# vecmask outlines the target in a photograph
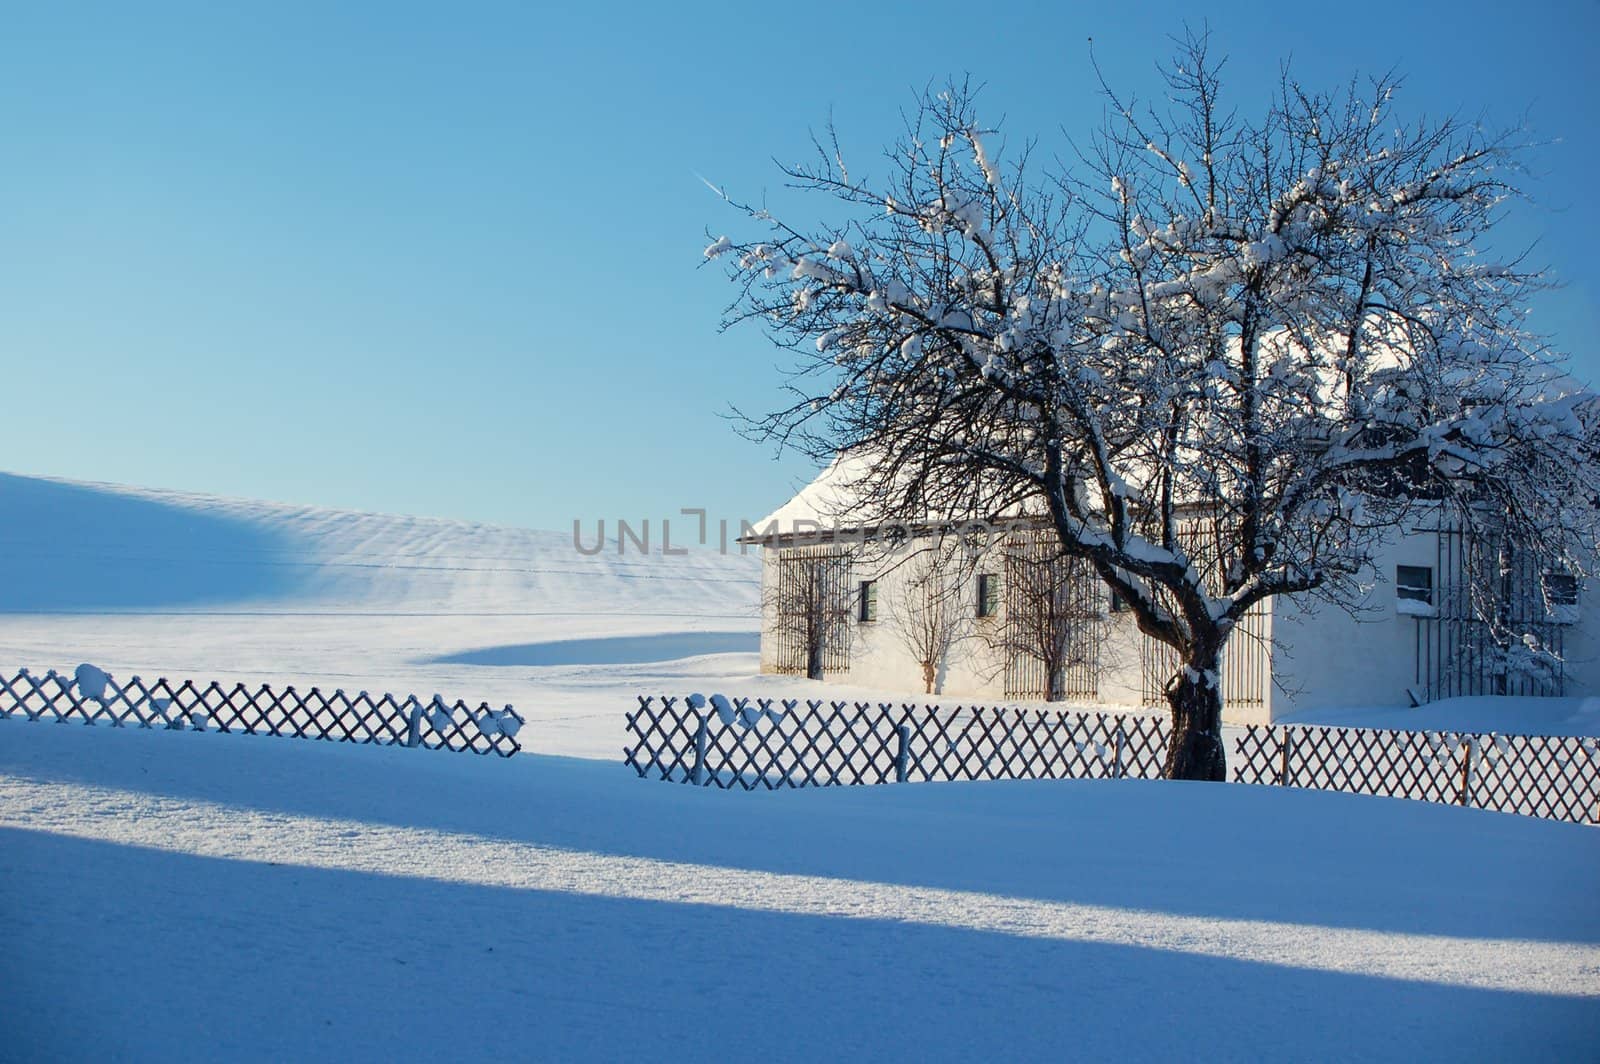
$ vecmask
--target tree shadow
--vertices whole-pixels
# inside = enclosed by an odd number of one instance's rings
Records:
[[[293,537],[248,521],[92,486],[0,473],[0,613],[111,611],[190,607],[279,597],[296,591],[305,576],[287,555],[298,545]]]
[[[1591,886],[1600,879],[1600,839],[1584,826],[1392,799],[1246,786],[1130,780],[887,785],[743,793],[639,779],[622,764],[524,754],[511,759],[278,738],[0,721],[0,773],[281,813],[468,834],[548,847],[738,869],[926,887],[1195,916],[1465,937],[1600,943],[1600,908]],[[1460,868],[1461,878],[1444,889],[1439,870]],[[536,744],[537,722],[520,739]]]
[[[0,1044],[21,1059],[622,1059],[638,1055],[688,1057],[700,1051],[765,1059],[1330,1059],[1580,1059],[1600,1036],[1600,1006],[1594,1001],[1325,972],[1135,947],[1080,943],[903,923],[518,889],[200,857],[24,831],[0,830],[0,941],[7,943],[7,1007],[0,1015]]]

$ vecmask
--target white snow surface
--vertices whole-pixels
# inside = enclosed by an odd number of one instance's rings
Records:
[[[1274,788],[1126,781],[929,784],[761,793],[723,792],[637,779],[621,765],[530,755],[508,760],[427,751],[18,721],[0,721],[0,940],[11,976],[0,1022],[0,1056],[20,1060],[625,1059],[702,1047],[765,1059],[1584,1059],[1600,1036],[1600,836],[1592,828],[1434,805]]]
[[[0,670],[72,671],[86,661],[124,682],[131,675],[391,692],[514,706],[530,722],[520,739],[539,751],[620,759],[623,712],[639,693],[679,693],[691,686],[755,691],[758,666],[759,555],[717,550],[718,529],[711,525],[708,548],[699,548],[693,518],[673,521],[673,544],[691,546],[688,555],[662,555],[660,522],[651,522],[650,554],[617,550],[615,517],[606,518],[607,549],[583,555],[568,532],[532,531],[447,520],[360,513],[0,473]],[[588,519],[579,536],[586,549],[596,545],[595,519]]]
[[[701,550],[682,557],[578,553],[568,535],[0,475],[0,668],[172,677],[382,690],[513,704],[529,719],[516,759],[242,736],[0,720],[0,968],[8,975],[0,1060],[613,1059],[706,1052],[771,1059],[1583,1059],[1600,1038],[1600,835],[1592,828],[1420,803],[1270,788],[1121,781],[914,785],[734,794],[638,779],[620,763],[624,713],[638,693],[773,694],[851,698],[897,695],[757,674],[757,559]],[[1323,713],[1331,722],[1509,731],[1600,731],[1600,701],[1473,699],[1414,710]]]

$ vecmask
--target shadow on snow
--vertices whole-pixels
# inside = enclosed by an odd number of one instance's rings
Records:
[[[686,632],[567,640],[474,649],[419,661],[423,665],[528,666],[621,665],[661,662],[708,654],[759,652],[759,633],[752,631],[718,631],[714,632]]]
[[[1572,1058],[1587,1055],[1600,1033],[1600,1009],[1591,1001],[1305,970],[1137,947],[1024,939],[981,931],[483,886],[215,859],[12,830],[0,832],[0,873],[11,886],[0,900],[0,928],[16,978],[9,981],[5,1042],[27,1059],[67,1059],[86,1055],[170,1059],[195,1055],[265,1060],[346,1054],[358,1059],[451,1058],[611,1059],[678,1043],[737,1048],[771,1059],[924,1059],[1185,1058],[1197,1055],[1246,1059]],[[65,867],[76,873],[35,883],[35,870]],[[163,988],[155,1001],[138,987]]]
[[[115,491],[0,473],[0,613],[78,612],[178,608],[277,597],[294,591],[303,580],[297,568],[284,563],[284,554],[295,546],[293,538],[252,523]]]
[[[738,869],[955,890],[1168,913],[1424,934],[1600,943],[1600,910],[1589,887],[1600,874],[1600,850],[1589,827],[1400,800],[1251,786],[1129,780],[895,784],[765,792],[726,792],[637,778],[621,764],[526,754],[507,760],[257,736],[179,733],[0,720],[0,773],[202,801],[238,808],[466,834],[556,848]],[[1439,868],[1463,868],[1460,884],[1440,885]],[[12,728],[29,730],[28,742],[4,742]],[[522,738],[537,743],[537,720]]]

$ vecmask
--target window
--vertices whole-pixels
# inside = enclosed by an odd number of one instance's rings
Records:
[[[1543,588],[1547,605],[1551,607],[1575,607],[1578,603],[1578,579],[1572,574],[1548,572],[1543,574]]]
[[[999,610],[999,594],[1000,580],[997,574],[985,573],[978,576],[977,613],[978,618],[986,618],[995,616]]]
[[[858,620],[862,623],[871,623],[878,620],[878,583],[875,579],[860,582],[858,601]]]
[[[1395,586],[1397,599],[1432,604],[1432,571],[1431,567],[1399,565],[1396,570]]]
[[[1125,612],[1131,609],[1130,603],[1120,594],[1113,589],[1109,594],[1109,608],[1112,613]]]

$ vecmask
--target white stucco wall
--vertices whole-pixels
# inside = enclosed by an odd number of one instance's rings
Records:
[[[1306,710],[1351,707],[1401,707],[1411,704],[1410,690],[1422,697],[1426,677],[1418,674],[1418,619],[1397,609],[1394,578],[1397,565],[1438,566],[1436,536],[1425,530],[1397,536],[1382,549],[1364,582],[1370,589],[1354,613],[1304,597],[1272,599],[1263,626],[1272,647],[1272,676],[1263,703],[1226,702],[1224,720],[1233,724],[1266,723]],[[903,563],[907,549],[892,557],[856,558],[852,584],[878,579],[879,619],[867,624],[851,618],[850,670],[827,679],[923,698],[921,667],[895,628],[891,602],[904,591],[910,571]],[[962,586],[964,637],[955,647],[939,678],[936,697],[1003,700],[1005,676],[1001,654],[982,637],[986,626],[999,626],[1003,618],[976,618],[976,578],[969,576]],[[1097,705],[1113,708],[1139,707],[1143,698],[1141,636],[1130,612],[1110,613],[1103,642]],[[1600,695],[1600,592],[1590,583],[1580,593],[1579,621],[1565,629],[1567,695]],[[776,671],[772,655],[775,620],[768,606],[763,618],[762,671]],[[764,550],[763,584],[770,588],[776,581],[778,551]],[[1004,572],[997,556],[979,571]],[[1445,575],[1434,571],[1434,587],[1438,588]]]
[[[1435,595],[1449,575],[1438,571],[1437,537],[1432,531],[1413,529],[1384,545],[1363,581],[1370,588],[1353,613],[1306,597],[1279,598],[1273,601],[1275,687],[1270,710],[1273,720],[1306,710],[1349,707],[1405,707],[1426,696],[1427,675],[1419,673],[1418,640],[1427,621],[1400,611],[1394,581],[1398,565],[1424,566],[1433,571]],[[1600,614],[1593,583],[1581,587],[1577,622],[1564,628],[1567,696],[1584,696],[1596,693],[1600,674]]]
[[[906,593],[912,571],[905,558],[916,547],[908,546],[891,555],[862,554],[855,560],[852,587],[866,580],[878,580],[879,619],[866,623],[851,617],[850,671],[829,674],[827,679],[924,697],[922,669],[896,625],[892,603]],[[954,646],[937,680],[935,697],[999,700],[1005,697],[1004,659],[993,643],[1004,621],[1003,613],[987,618],[977,618],[976,572],[1004,573],[1003,565],[996,550],[988,563],[981,561],[964,580],[960,589],[962,637]],[[1111,613],[1103,646],[1098,705],[1129,708],[1139,706],[1141,694],[1140,636],[1129,613]],[[776,671],[774,653],[776,618],[770,606],[771,594],[764,594],[762,671]],[[779,551],[769,549],[764,552],[763,586],[768,592],[776,586]]]
[[[1372,570],[1362,580],[1371,587],[1354,614],[1307,596],[1279,597],[1270,603],[1274,638],[1274,688],[1270,696],[1270,717],[1275,720],[1299,711],[1329,707],[1410,705],[1409,689],[1420,691],[1424,678],[1417,675],[1416,645],[1419,619],[1399,612],[1393,581],[1397,565],[1416,565],[1434,569],[1438,561],[1436,539],[1432,533],[1399,535],[1379,552]],[[1434,571],[1436,590],[1442,575]]]
[[[1578,622],[1567,629],[1565,635],[1564,655],[1566,679],[1566,695],[1574,697],[1589,697],[1600,696],[1600,585],[1593,581],[1585,581],[1580,591]]]
[[[855,564],[854,582],[878,580],[878,620],[871,622],[853,621],[850,682],[915,694],[923,693],[922,668],[896,626],[893,603],[905,596],[912,573],[906,557],[914,548],[908,547],[886,557],[861,557]],[[988,641],[997,630],[998,617],[978,618],[975,574],[961,582],[959,609],[959,636],[936,683],[935,695],[993,699],[1003,697],[1003,662]],[[999,571],[980,562],[974,571]]]

